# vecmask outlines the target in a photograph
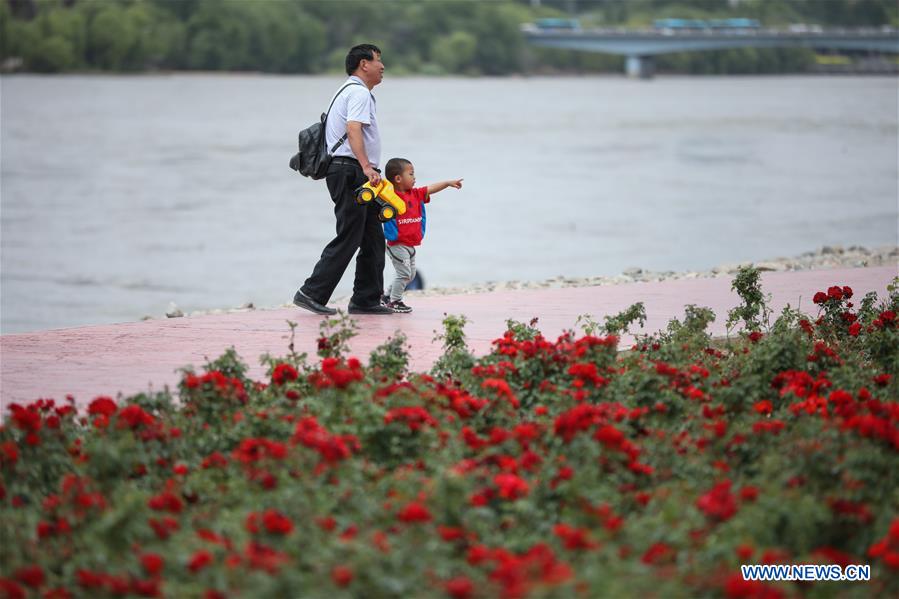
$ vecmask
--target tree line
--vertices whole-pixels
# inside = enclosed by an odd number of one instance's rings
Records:
[[[621,71],[623,58],[615,56],[528,47],[520,31],[521,24],[548,17],[579,18],[584,26],[649,27],[655,18],[757,18],[767,27],[800,22],[825,26],[868,26],[899,25],[896,3],[891,0],[541,0],[432,0],[425,2],[391,0],[0,0],[0,58],[5,68],[37,72],[97,71],[130,72],[161,70],[246,71],[307,74],[342,71],[346,50],[356,43],[373,42],[384,50],[384,59],[392,73],[492,75],[523,73]],[[659,69],[686,73],[777,72],[804,70],[815,58],[809,50],[745,49],[660,56]]]

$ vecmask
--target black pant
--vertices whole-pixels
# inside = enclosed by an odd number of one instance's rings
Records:
[[[378,218],[378,207],[375,201],[361,207],[355,200],[355,190],[367,181],[359,165],[336,160],[330,165],[326,179],[329,192],[335,205],[334,209],[336,220],[336,236],[324,249],[311,275],[300,289],[309,297],[323,304],[327,303],[356,251],[360,250],[357,258],[353,292],[351,303],[366,307],[379,304],[383,293],[383,272],[385,264],[385,240],[381,223]]]

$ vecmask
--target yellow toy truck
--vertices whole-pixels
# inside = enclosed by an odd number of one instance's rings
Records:
[[[402,215],[406,212],[405,202],[396,194],[393,184],[383,178],[377,186],[372,186],[369,181],[356,190],[356,202],[360,205],[364,205],[374,200],[380,207],[378,218],[383,223],[395,218],[397,214]]]

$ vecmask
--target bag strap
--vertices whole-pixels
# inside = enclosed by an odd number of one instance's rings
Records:
[[[325,117],[324,124],[326,133],[327,123],[327,119],[336,100],[345,89],[352,85],[362,85],[361,83],[354,81],[345,84],[337,93],[332,100]],[[332,154],[346,141],[348,134],[345,133],[335,144],[328,153]]]

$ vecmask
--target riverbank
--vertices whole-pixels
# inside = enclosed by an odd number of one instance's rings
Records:
[[[518,281],[492,282],[464,287],[428,289],[409,293],[417,295],[440,295],[464,293],[480,293],[500,290],[560,288],[626,284],[636,282],[656,282],[703,278],[731,277],[743,266],[753,265],[763,272],[778,272],[801,271],[843,268],[857,268],[899,265],[899,246],[884,246],[872,249],[855,245],[846,248],[837,245],[821,247],[817,250],[805,252],[793,258],[781,257],[761,261],[723,264],[704,271],[651,271],[636,267],[629,268],[618,275],[607,277],[574,278],[559,276],[537,282],[522,282]]]
[[[721,264],[709,270],[691,271],[649,271],[636,266],[614,276],[578,277],[559,276],[541,281],[493,281],[457,287],[437,287],[407,292],[408,298],[448,295],[471,294],[528,289],[550,289],[627,284],[637,282],[656,282],[710,278],[729,277],[736,273],[740,267],[752,264],[762,272],[791,272],[845,268],[857,268],[891,266],[899,267],[899,246],[889,245],[872,248],[855,245],[846,247],[834,245],[826,246],[791,257],[780,257],[753,262]],[[200,310],[185,313],[174,304],[169,305],[166,316],[170,318],[186,316],[237,313],[261,309],[280,309],[292,307],[291,303],[268,307],[258,307],[251,302],[239,307],[227,309]],[[338,296],[330,302],[336,306],[344,306],[348,301],[350,296]],[[393,274],[389,266],[385,271],[385,281]],[[152,320],[153,316],[146,316],[141,320]]]

